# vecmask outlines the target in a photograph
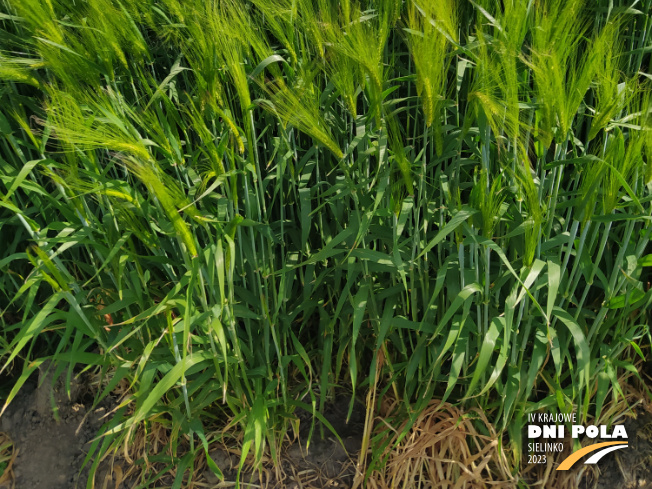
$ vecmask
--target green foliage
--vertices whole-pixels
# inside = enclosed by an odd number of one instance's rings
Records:
[[[125,379],[131,391],[89,455],[116,450],[135,435],[132,426],[157,420],[190,439],[194,453],[208,448],[200,419],[238,423],[244,434],[243,461],[250,450],[259,462],[266,447],[274,458],[299,406],[317,415],[338,388],[390,390],[405,402],[407,415],[420,411],[433,396],[484,408],[500,430],[510,430],[513,467],[518,467],[521,450],[519,432],[527,413],[543,408],[599,417],[606,398],[622,396],[617,373],[631,369],[646,340],[652,292],[644,286],[652,231],[650,78],[650,0],[642,1],[639,10],[620,2],[546,1],[464,2],[442,1],[284,1],[8,0],[0,13],[0,366],[16,376],[9,402],[45,358],[53,359],[67,382],[82,369],[94,370],[105,380],[97,402]]]

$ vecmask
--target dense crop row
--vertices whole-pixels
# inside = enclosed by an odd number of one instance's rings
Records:
[[[407,415],[417,415],[433,396],[483,408],[498,430],[510,433],[509,452],[515,471],[519,464],[522,428],[528,413],[542,408],[600,418],[605,400],[620,396],[619,377],[648,344],[650,258],[652,155],[650,68],[650,0],[636,2],[563,0],[392,1],[264,0],[4,0],[0,15],[0,361],[15,378],[11,397],[48,356],[67,380],[82,368],[103,374],[100,398],[125,381],[131,390],[96,450],[104,451],[129,439],[136,424],[155,420],[207,447],[201,421],[230,419],[244,430],[243,459],[251,449],[259,460],[266,448],[274,458],[298,406],[318,414],[337,388],[348,385],[358,397],[369,394],[369,413],[388,392],[405,402]],[[171,464],[188,466],[193,454]]]

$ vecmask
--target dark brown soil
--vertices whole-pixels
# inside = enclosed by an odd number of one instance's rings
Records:
[[[348,424],[345,420],[350,399],[340,398],[328,407],[324,416],[333,427],[343,441],[343,446],[330,431],[324,428],[324,439],[320,435],[320,423],[316,422],[311,442],[307,443],[312,415],[302,410],[296,413],[300,421],[299,440],[288,445],[280,456],[281,464],[279,470],[275,470],[271,463],[265,465],[260,473],[245,472],[240,474],[240,482],[256,484],[265,487],[277,489],[307,489],[338,488],[345,489],[351,487],[355,474],[355,467],[361,444],[364,425],[364,407],[358,403]],[[223,471],[224,483],[235,483],[238,477],[237,470],[240,457],[223,449],[216,449],[210,453],[211,457]],[[218,479],[207,469],[198,481],[206,481],[210,487],[218,487]]]
[[[47,365],[43,365],[38,386],[27,383],[16,398],[11,403],[0,419],[1,428],[13,440],[17,455],[12,466],[16,489],[71,489],[80,481],[79,487],[85,487],[86,480],[81,469],[87,450],[87,444],[96,434],[102,423],[102,418],[106,412],[104,407],[88,413],[89,406],[80,402],[81,388],[76,382],[72,382],[70,400],[65,393],[61,381],[52,386],[52,372],[46,373]]]
[[[96,435],[102,424],[108,405],[90,412],[91,404],[82,402],[80,386],[73,382],[70,400],[65,393],[60,381],[53,387],[50,376],[42,374],[38,386],[27,384],[0,419],[2,431],[8,433],[18,451],[13,467],[16,489],[68,489],[87,486],[88,469],[82,470],[82,464],[88,450],[88,442]],[[347,398],[341,398],[329,406],[325,416],[341,437],[344,447],[326,428],[324,440],[320,436],[320,427],[317,422],[309,447],[307,443],[311,420],[310,413],[298,411],[300,426],[298,440],[286,446],[280,456],[282,465],[275,469],[271,463],[265,463],[260,471],[244,470],[239,476],[240,482],[254,484],[258,487],[299,489],[349,488],[353,482],[358,453],[360,449],[364,420],[364,407],[358,404],[350,421],[346,424]],[[638,409],[635,417],[628,418],[624,423],[629,437],[629,448],[617,451],[604,458],[597,466],[597,485],[589,484],[597,489],[629,489],[652,488],[652,414]],[[225,475],[222,482],[207,469],[198,473],[193,481],[203,488],[232,487],[238,478],[239,451],[214,446],[209,454]],[[107,466],[101,466],[98,471],[100,483],[108,482],[107,488],[132,489],[138,485],[135,481],[122,482],[116,487]],[[153,487],[166,484],[166,480],[160,479]],[[53,415],[52,402],[57,406],[57,415]]]
[[[16,489],[60,489],[85,488],[88,477],[88,467],[81,469],[90,444],[105,420],[106,406],[89,412],[92,403],[83,404],[80,394],[80,386],[73,382],[70,400],[65,393],[60,380],[52,386],[51,374],[42,374],[37,385],[26,384],[1,417],[1,430],[9,435],[18,451],[12,467]],[[344,448],[328,430],[324,429],[325,437],[321,440],[319,422],[315,425],[313,437],[308,447],[306,442],[310,428],[310,414],[299,411],[300,427],[298,441],[287,446],[281,456],[281,466],[277,471],[269,462],[259,471],[243,470],[239,477],[240,481],[270,488],[349,488],[355,475],[355,458],[360,448],[364,418],[364,407],[358,406],[349,423],[345,422],[348,400],[341,399],[329,407],[325,416],[341,437]],[[232,487],[238,478],[239,451],[213,448],[210,454],[225,476],[221,482],[209,469],[192,478],[204,488]],[[120,482],[111,474],[110,463],[105,461],[99,467],[95,478],[96,486],[114,489],[132,489],[140,486],[133,478]],[[169,486],[169,477],[164,477],[150,487]],[[56,417],[52,408],[53,401],[57,408]],[[13,487],[9,485],[0,485],[0,489]]]
[[[637,489],[641,488],[652,489],[652,416],[649,412],[642,410],[636,410],[636,417],[629,418],[624,424],[628,434],[628,448],[616,451],[604,458],[598,465],[598,472],[597,489]]]

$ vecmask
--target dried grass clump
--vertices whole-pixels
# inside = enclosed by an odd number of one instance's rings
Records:
[[[600,465],[586,465],[578,463],[570,471],[557,471],[556,468],[574,451],[569,435],[563,441],[565,449],[561,452],[547,454],[547,464],[529,464],[527,456],[521,459],[520,477],[533,488],[576,489],[597,489],[600,476]],[[622,393],[616,397],[610,389],[606,394],[608,400],[604,404],[599,418],[591,417],[586,421],[586,425],[609,425],[624,424],[628,418],[636,417],[636,408],[652,413],[652,406],[649,401],[649,388],[640,376],[631,371],[627,371],[617,378]],[[624,467],[618,463],[626,487],[631,487],[625,482],[636,474],[637,467]],[[634,363],[636,372],[645,372],[644,361],[639,357]],[[604,441],[599,439],[591,440],[585,437],[581,441],[583,446]],[[633,357],[635,353],[633,350],[627,350],[626,355]],[[630,439],[639,436],[638,433],[629,432]],[[646,347],[645,354],[649,355]]]
[[[588,484],[581,487],[592,487],[590,484],[596,481],[595,474],[595,468],[587,465],[577,464],[572,470],[564,471],[557,471],[556,468],[573,452],[570,438],[563,439],[564,449],[560,452],[548,452],[546,458],[547,464],[528,464],[528,457],[523,457],[520,475],[524,480],[528,482],[528,487],[537,488],[576,489],[580,486],[580,480]]]
[[[366,487],[373,488],[438,488],[447,489],[496,488],[516,488],[516,480],[511,476],[498,436],[482,411],[478,409],[464,410],[438,400],[433,400],[416,419],[412,426],[408,428],[409,420],[390,435],[392,439],[382,457],[386,462],[371,473]],[[398,408],[398,403],[393,403],[382,416],[389,415]],[[378,425],[382,429],[386,427],[381,418]],[[400,436],[407,431],[406,436]]]

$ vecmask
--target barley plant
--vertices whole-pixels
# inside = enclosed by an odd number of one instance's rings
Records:
[[[361,481],[381,462],[382,438],[370,425],[383,397],[398,399],[404,408],[394,427],[409,426],[434,398],[483,412],[501,438],[500,449],[518,477],[528,412],[578,412],[578,420],[600,418],[604,404],[623,398],[621,375],[634,369],[649,347],[652,187],[651,0],[460,0],[1,0],[0,9],[0,369],[12,379],[7,404],[46,359],[69,389],[72,377],[88,371],[98,378],[96,404],[121,384],[128,391],[87,457],[93,471],[103,454],[124,449],[139,428],[162,423],[173,435],[164,471],[176,471],[175,488],[216,435],[204,428],[227,423],[242,432],[242,459],[276,459],[301,407],[320,421],[326,405],[339,392],[368,402]],[[181,439],[189,440],[190,452],[177,452]]]

